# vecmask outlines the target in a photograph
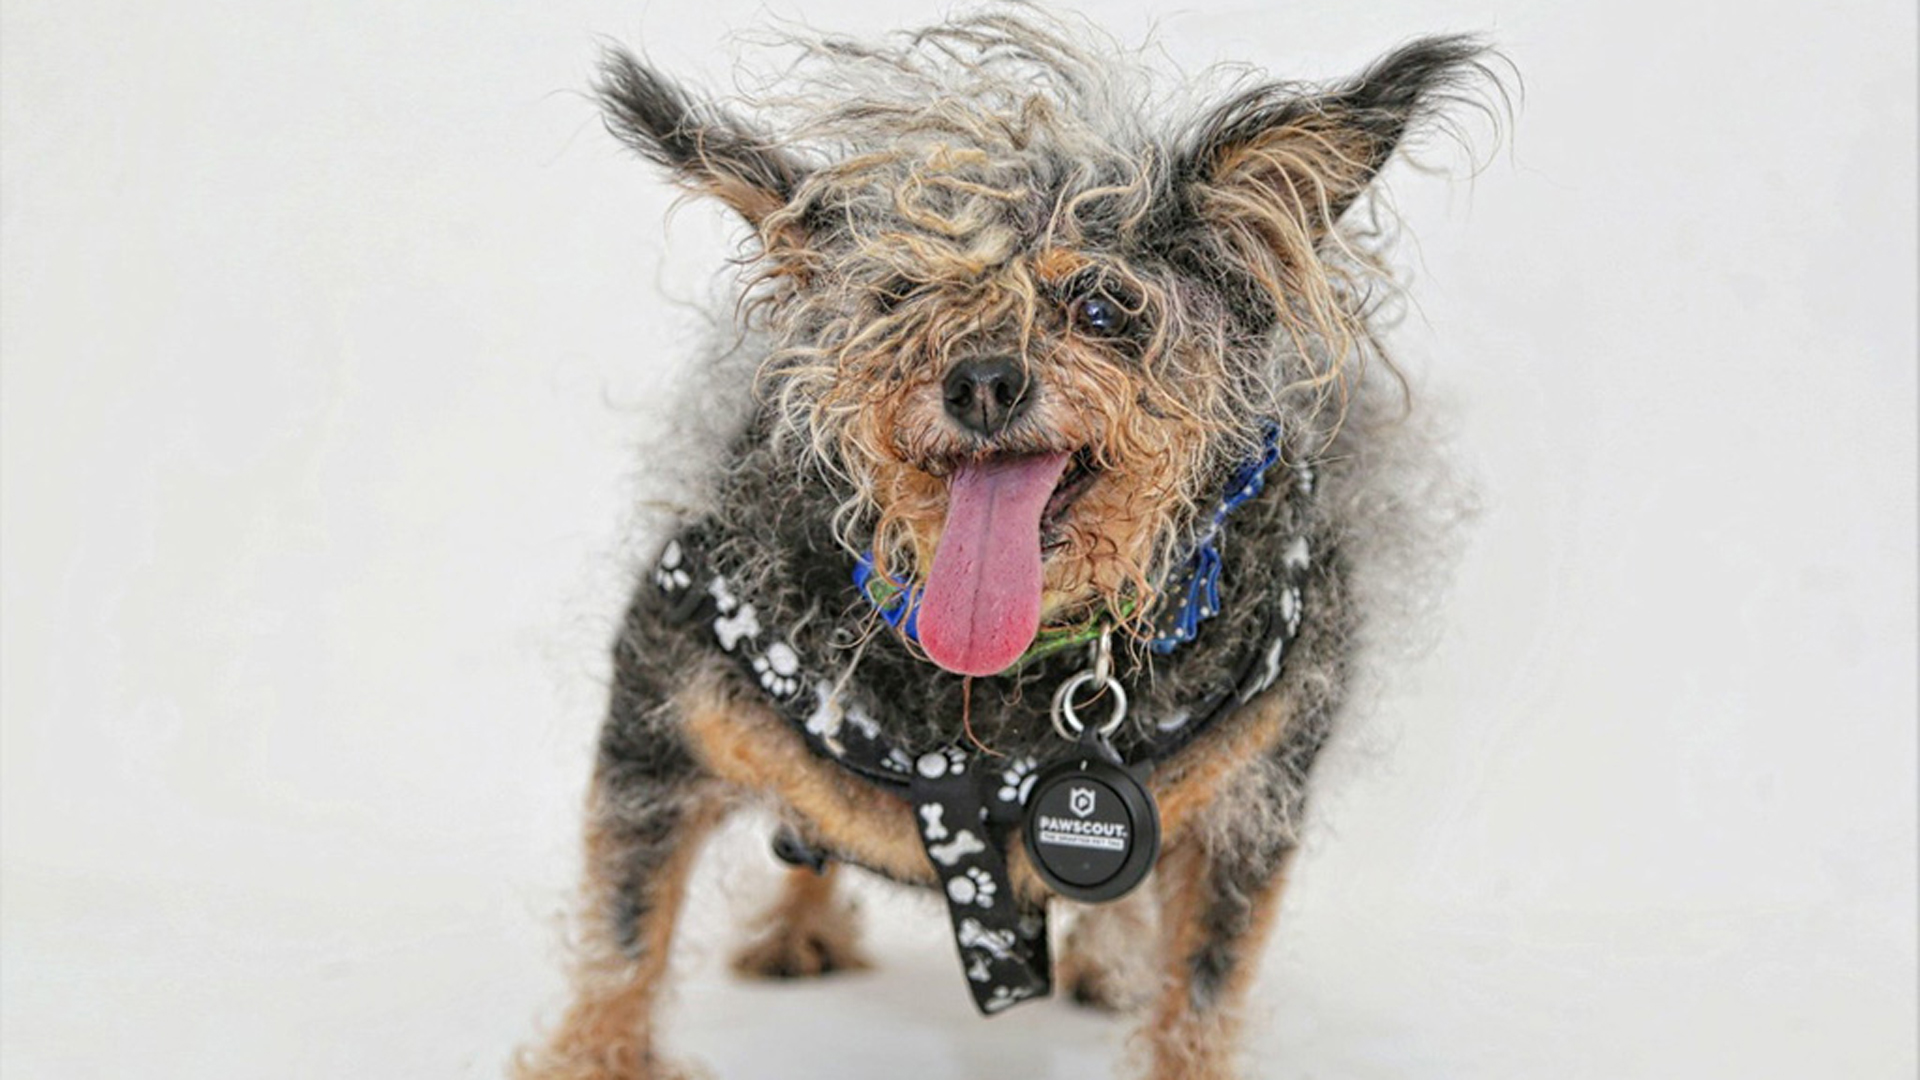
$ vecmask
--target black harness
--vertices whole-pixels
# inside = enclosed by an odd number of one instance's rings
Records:
[[[933,747],[903,747],[885,736],[876,720],[836,691],[833,679],[803,657],[779,628],[764,625],[751,597],[740,595],[736,576],[719,564],[720,545],[698,525],[666,545],[651,575],[676,621],[707,623],[715,643],[756,683],[814,753],[909,801],[925,851],[945,894],[961,962],[975,1005],[986,1016],[1052,991],[1046,908],[1017,898],[1008,872],[1007,853],[1016,826],[1027,816],[1036,778],[1056,775],[1063,763],[1103,755],[1139,780],[1107,773],[1108,787],[1138,786],[1154,763],[1176,754],[1221,719],[1274,684],[1301,621],[1303,595],[1311,560],[1305,537],[1295,537],[1285,546],[1279,583],[1264,595],[1264,631],[1248,641],[1231,673],[1192,707],[1144,726],[1147,733],[1124,760],[1108,746],[1089,754],[1086,739],[1064,745],[1057,758],[992,758],[955,742]],[[1180,606],[1162,617],[1183,642],[1218,605],[1216,593],[1210,607]],[[774,848],[787,861],[820,869],[827,857],[784,830]],[[1272,452],[1247,484],[1242,469],[1222,506],[1229,510],[1259,493],[1259,477],[1278,455]],[[1296,498],[1312,494],[1313,472],[1304,464],[1291,466]],[[1212,546],[1225,511],[1218,513],[1202,547],[1219,564]]]

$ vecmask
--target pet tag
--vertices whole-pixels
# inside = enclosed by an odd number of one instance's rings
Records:
[[[1151,792],[1125,766],[1107,738],[1125,718],[1126,694],[1116,679],[1087,670],[1066,681],[1054,697],[1053,716],[1056,728],[1075,742],[1074,751],[1037,775],[1028,799],[1023,832],[1024,846],[1039,876],[1055,893],[1086,904],[1113,901],[1127,894],[1143,880],[1158,858],[1159,817]],[[1098,730],[1080,722],[1073,698],[1084,686],[1101,681],[1113,701],[1113,717]]]

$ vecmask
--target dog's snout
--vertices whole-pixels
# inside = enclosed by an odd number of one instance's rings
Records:
[[[944,382],[945,412],[963,427],[979,435],[991,437],[1006,429],[1024,412],[1031,398],[1029,378],[1023,367],[1010,357],[995,357],[962,361],[949,372]]]

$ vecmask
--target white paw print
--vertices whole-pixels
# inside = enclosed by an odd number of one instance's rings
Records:
[[[663,551],[656,565],[654,577],[656,583],[661,589],[675,592],[685,590],[691,583],[691,578],[685,569],[683,552],[677,541],[671,541]]]
[[[1017,804],[1024,804],[1033,784],[1037,770],[1037,761],[1031,757],[1022,757],[1014,761],[1002,774],[1003,783],[996,794],[1000,801]]]
[[[924,778],[937,779],[947,775],[959,776],[965,774],[967,761],[965,754],[955,748],[950,747],[922,754],[916,761],[916,769]]]
[[[753,659],[752,665],[763,687],[775,696],[783,698],[791,696],[799,689],[799,658],[791,647],[782,642],[774,642],[764,654]],[[751,611],[750,606],[742,611]]]
[[[959,905],[974,904],[983,909],[991,909],[997,889],[992,877],[978,867],[969,867],[964,874],[950,879],[946,885],[948,896]]]

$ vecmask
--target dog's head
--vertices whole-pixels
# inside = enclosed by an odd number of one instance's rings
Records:
[[[775,120],[763,127],[695,97],[621,51],[609,52],[598,89],[613,133],[689,187],[732,206],[755,230],[754,272],[742,309],[774,342],[760,385],[793,445],[846,490],[840,532],[896,581],[918,586],[920,643],[941,666],[973,675],[1002,671],[1027,647],[1041,622],[1083,618],[1100,608],[1124,621],[1148,610],[1159,578],[1233,465],[1253,451],[1269,418],[1297,427],[1340,392],[1367,343],[1363,306],[1372,262],[1341,221],[1409,131],[1481,73],[1479,46],[1464,38],[1427,38],[1393,52],[1353,79],[1328,87],[1243,82],[1226,100],[1176,108],[1148,95],[1130,66],[1093,57],[1055,26],[988,14],[923,30],[892,45],[814,42],[794,96],[767,104]]]

